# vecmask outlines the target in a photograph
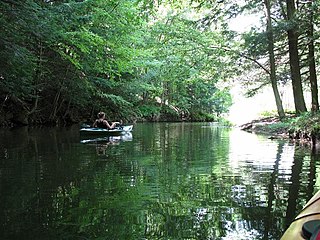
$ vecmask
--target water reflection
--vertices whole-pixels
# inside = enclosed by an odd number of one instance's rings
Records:
[[[113,138],[80,139],[78,128],[51,128],[8,130],[1,130],[0,149],[0,239],[180,239],[279,239],[287,226],[304,204],[318,189],[319,155],[308,150],[283,141],[272,141],[263,136],[246,133],[235,129],[222,128],[213,124],[199,123],[171,123],[155,124],[148,123],[136,125],[131,136],[124,136]]]
[[[80,142],[83,143],[106,143],[110,142],[111,144],[114,143],[119,143],[123,141],[132,141],[132,134],[131,132],[127,132],[127,133],[117,136],[113,136],[99,137],[87,137],[81,136],[81,138]]]
[[[81,136],[81,138],[80,143],[93,145],[94,146],[96,147],[96,151],[97,155],[107,155],[107,151],[108,147],[116,145],[118,145],[122,142],[132,141],[132,133],[130,132],[125,132],[127,133],[117,136],[95,137],[88,137]]]

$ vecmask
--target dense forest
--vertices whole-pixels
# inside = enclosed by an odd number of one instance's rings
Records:
[[[215,0],[179,0],[175,1],[121,0],[0,0],[0,125],[25,124],[49,124],[70,123],[92,120],[98,111],[104,110],[111,119],[122,119],[126,121],[160,121],[164,120],[209,121],[216,120],[227,113],[232,103],[230,89],[234,83],[246,88],[248,96],[252,96],[264,88],[272,88],[279,118],[283,118],[286,114],[278,88],[283,85],[291,84],[294,98],[295,113],[300,114],[309,111],[315,112],[319,110],[317,78],[317,68],[319,68],[319,42],[320,0],[253,0],[247,1]],[[240,34],[229,29],[228,21],[238,15],[258,14],[261,22],[254,28]],[[311,94],[311,106],[306,105],[305,94]]]

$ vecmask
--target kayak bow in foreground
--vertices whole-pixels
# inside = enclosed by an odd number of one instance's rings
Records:
[[[320,239],[320,191],[318,191],[309,201],[305,206],[301,212],[293,221],[280,240],[301,240],[305,239],[316,240]]]

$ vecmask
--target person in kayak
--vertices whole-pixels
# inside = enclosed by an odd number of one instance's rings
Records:
[[[110,129],[114,129],[116,126],[117,125],[121,123],[119,122],[114,122],[110,125],[106,119],[105,121],[105,113],[103,112],[99,112],[97,116],[98,116],[98,120],[97,118],[93,124],[93,127],[100,128]]]

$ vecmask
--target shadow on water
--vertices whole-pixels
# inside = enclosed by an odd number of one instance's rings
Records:
[[[108,154],[108,150],[110,146],[118,145],[122,142],[125,142],[132,141],[132,134],[131,132],[127,132],[123,134],[118,136],[95,137],[81,136],[80,137],[80,143],[86,144],[88,145],[92,145],[96,147],[96,151],[97,155],[106,155]]]
[[[319,169],[319,154],[283,141],[272,141],[262,136],[247,133],[234,129],[223,128],[209,123],[146,123],[135,125],[132,134],[114,137],[89,138],[80,138],[78,126],[67,128],[22,128],[10,130],[0,130],[0,239],[213,239],[279,239],[287,226],[298,213],[309,198],[320,188],[316,173]]]
[[[273,214],[273,210],[274,202],[277,198],[275,194],[277,180],[277,176],[279,176],[279,166],[283,152],[284,146],[284,142],[279,142],[277,149],[277,153],[274,164],[273,170],[270,176],[270,181],[268,185],[268,193],[267,208],[267,212],[265,215],[265,229],[263,237],[263,239],[270,239],[270,235],[275,237],[281,235],[281,229],[273,229],[272,224],[274,219],[269,216],[274,216]],[[276,232],[272,232],[272,230],[279,230]]]
[[[307,151],[301,147],[297,146],[295,150],[293,158],[294,160],[292,167],[291,174],[291,179],[289,188],[288,199],[288,204],[286,212],[285,227],[287,228],[295,218],[297,214],[302,208],[305,203],[304,199],[309,199],[315,194],[316,190],[319,190],[319,187],[316,183],[316,168],[319,167],[319,159],[320,155],[316,151],[312,150],[310,155],[309,150]]]

